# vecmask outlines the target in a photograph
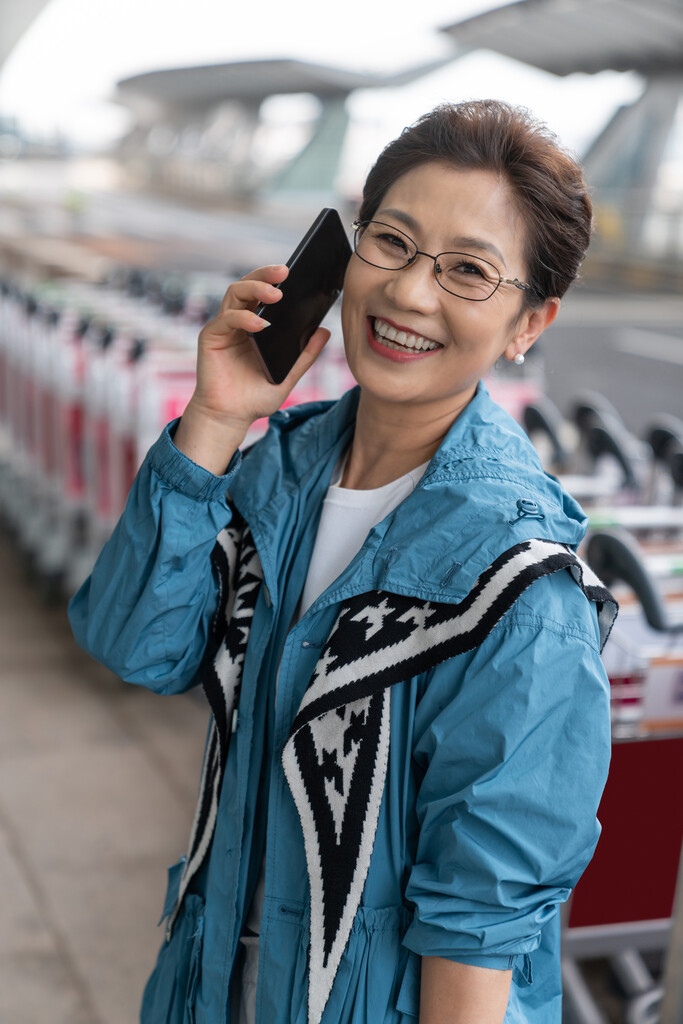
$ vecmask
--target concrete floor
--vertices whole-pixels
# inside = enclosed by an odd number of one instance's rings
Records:
[[[119,681],[74,646],[63,606],[45,608],[6,536],[0,533],[0,876],[3,880],[3,908],[0,917],[0,1021],[4,1024],[136,1024],[142,990],[163,935],[156,927],[164,897],[166,868],[184,852],[191,825],[208,713],[195,696],[159,697]]]

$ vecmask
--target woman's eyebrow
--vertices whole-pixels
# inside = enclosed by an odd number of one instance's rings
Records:
[[[459,236],[452,239],[450,244],[457,248],[452,251],[470,252],[472,250],[483,250],[491,254],[499,260],[503,267],[507,270],[507,264],[500,250],[492,243],[486,240],[470,236]],[[398,209],[388,208],[379,211],[375,216],[379,218],[388,217],[398,220],[412,232],[418,233],[420,229],[418,222],[409,214]]]
[[[375,217],[383,217],[387,216],[399,220],[408,228],[412,231],[417,232],[419,231],[419,223],[409,214],[400,210],[392,208],[379,210]]]
[[[459,237],[453,240],[453,244],[461,245],[467,247],[467,252],[471,249],[483,249],[496,257],[507,270],[507,265],[501,252],[494,244],[485,240],[474,237]]]

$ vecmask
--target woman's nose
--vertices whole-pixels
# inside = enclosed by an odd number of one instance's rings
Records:
[[[404,308],[417,309],[430,312],[438,308],[440,304],[442,290],[437,281],[435,274],[435,263],[434,258],[426,254],[418,253],[412,263],[391,275],[392,295],[397,304]]]

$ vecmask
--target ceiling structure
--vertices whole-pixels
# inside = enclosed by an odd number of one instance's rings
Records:
[[[157,177],[175,175],[174,166],[181,162],[171,154],[163,161],[148,157],[150,146],[161,122],[180,139],[188,128],[204,133],[216,111],[227,104],[241,111],[241,115],[224,127],[223,153],[219,153],[217,162],[225,162],[224,154],[229,152],[232,169],[229,188],[234,192],[259,190],[258,176],[254,171],[250,141],[258,131],[260,105],[271,95],[311,94],[320,101],[320,113],[312,135],[304,147],[270,182],[275,191],[300,194],[329,191],[336,179],[349,120],[346,99],[354,90],[393,87],[407,84],[451,61],[451,56],[387,76],[365,74],[293,59],[277,59],[242,61],[217,65],[159,70],[126,78],[117,84],[117,99],[134,113],[137,125],[125,144],[125,150],[137,160],[142,159]],[[216,132],[209,131],[215,142]]]
[[[518,1],[442,28],[455,42],[461,53],[486,48],[549,72],[562,76],[577,72],[595,73],[609,69],[620,71],[634,70],[646,76],[668,72],[683,74],[683,0],[526,0]]]
[[[637,72],[644,80],[643,92],[635,103],[619,109],[582,158],[587,178],[594,190],[599,226],[595,244],[638,253],[647,252],[666,260],[683,260],[683,194],[679,175],[671,170],[671,152],[677,150],[683,117],[683,0],[520,0],[443,28],[461,54],[485,48],[561,77],[577,72],[593,74],[609,70]],[[677,176],[678,188],[670,183]]]
[[[119,100],[134,103],[138,98],[185,110],[202,109],[229,99],[250,105],[259,104],[270,95],[309,93],[323,99],[344,97],[355,90],[404,85],[449,62],[451,57],[423,65],[389,76],[368,75],[293,59],[277,59],[242,61],[222,64],[154,71],[129,77],[119,82],[117,88]]]
[[[643,96],[629,108],[620,109],[584,158],[589,180],[629,218],[628,240],[637,245],[653,206],[661,167],[680,110],[683,93],[683,0],[518,0],[440,29],[454,43],[451,56],[389,77],[375,76],[293,60],[242,61],[211,66],[167,69],[133,76],[118,83],[117,98],[134,112],[141,134],[151,131],[156,121],[165,120],[179,127],[203,120],[210,110],[228,102],[240,105],[253,133],[262,101],[272,95],[311,93],[321,101],[322,113],[316,133],[289,173],[296,175],[304,168],[298,187],[309,188],[313,177],[332,178],[347,125],[346,98],[352,91],[405,85],[445,64],[475,50],[487,49],[562,77],[577,72],[595,74],[606,70],[638,72],[644,80]],[[49,0],[0,0],[0,66]]]
[[[34,20],[47,5],[50,0],[0,0],[0,70],[9,55]]]

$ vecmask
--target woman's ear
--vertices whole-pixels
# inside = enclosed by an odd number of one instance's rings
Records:
[[[541,307],[533,308],[526,310],[519,319],[515,328],[513,336],[505,350],[505,358],[512,361],[517,354],[524,355],[531,347],[544,330],[555,320],[560,308],[560,298],[548,298]]]

